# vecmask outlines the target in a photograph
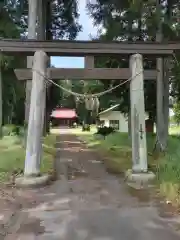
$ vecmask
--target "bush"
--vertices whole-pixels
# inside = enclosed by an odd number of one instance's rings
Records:
[[[168,155],[163,158],[164,159],[159,160],[159,164],[158,162],[157,167],[156,173],[157,171],[157,177],[160,182],[164,181],[169,182],[169,181],[175,183],[180,183],[180,168],[179,159],[180,155],[178,154],[173,156],[172,155]]]
[[[178,207],[180,206],[180,167],[179,160],[180,154],[178,153],[174,155],[168,155],[163,158],[164,159],[159,160],[159,164],[157,164],[157,168],[156,173],[160,191],[161,195],[165,196],[167,200],[171,202],[173,206]]]
[[[86,124],[85,123],[82,127],[82,131],[90,131],[90,125]]]
[[[7,125],[3,126],[3,136],[19,136],[24,135],[24,128],[20,126],[18,126],[11,124],[13,125]]]
[[[114,133],[115,131],[116,130],[112,127],[108,127],[104,126],[105,127],[100,127],[97,129],[97,133],[95,133],[103,136],[104,136],[104,138],[108,135]]]
[[[3,136],[10,136],[15,135],[14,132],[16,132],[16,125],[11,124],[3,126]]]
[[[25,150],[22,146],[22,144],[19,136],[4,136],[0,141],[0,153],[1,151],[0,158],[0,182],[12,181],[14,179],[13,176],[17,174],[17,175],[22,174],[24,166],[25,154]],[[49,173],[49,174],[53,173],[54,168],[54,164],[53,160],[56,152],[56,150],[54,146],[56,141],[56,136],[52,134],[44,138],[43,139],[42,157],[41,166],[41,172],[44,173]],[[15,182],[10,182],[13,183]]]

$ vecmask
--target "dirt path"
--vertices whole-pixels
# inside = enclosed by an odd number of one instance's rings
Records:
[[[50,186],[37,190],[28,191],[28,194],[32,194],[36,202],[35,206],[30,208],[25,208],[20,214],[17,225],[5,239],[22,240],[111,240],[157,240],[180,240],[180,235],[170,226],[172,221],[160,217],[156,205],[147,192],[138,195],[139,199],[135,196],[132,196],[133,190],[127,187],[123,180],[106,172],[104,167],[97,157],[96,153],[86,147],[74,136],[63,134],[58,144],[59,148],[57,157],[56,168],[59,179]]]

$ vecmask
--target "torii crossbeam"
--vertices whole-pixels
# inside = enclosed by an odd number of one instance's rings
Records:
[[[137,42],[133,43],[121,42],[111,42],[89,41],[70,41],[66,40],[66,41],[61,40],[51,41],[26,40],[4,39],[0,39],[0,50],[5,53],[14,55],[15,54],[23,54],[28,56],[33,55],[37,50],[41,50],[45,52],[50,56],[81,56],[81,57],[89,55],[97,56],[104,55],[130,55],[138,53],[143,55],[160,56],[171,55],[175,51],[180,51],[180,43],[178,42],[165,43],[149,42]]]
[[[131,73],[130,69],[126,68],[90,68],[92,69],[86,68],[82,69],[68,68],[69,69],[63,68],[48,68],[47,70],[47,74],[50,79],[55,80],[61,80],[66,79],[77,80],[81,79],[86,80],[90,79],[107,80],[112,80],[110,79],[117,80],[126,80],[130,78],[131,77]],[[30,69],[16,69],[15,72],[16,76],[18,80],[31,80],[32,78],[32,70]],[[157,71],[155,70],[144,70],[144,79],[147,80],[156,80],[157,76]]]

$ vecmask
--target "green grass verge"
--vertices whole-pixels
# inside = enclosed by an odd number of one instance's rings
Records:
[[[24,168],[25,154],[25,149],[23,148],[21,139],[17,136],[4,136],[0,141],[0,180],[1,182],[8,181],[12,174],[16,172],[22,172]],[[56,141],[56,135],[51,134],[43,139],[43,151],[41,165],[41,173],[45,173],[53,171],[53,164],[54,158],[53,160],[56,151],[54,146]]]
[[[174,125],[175,126],[171,126],[169,130],[169,134],[172,135],[180,135],[180,126]]]
[[[69,131],[71,131],[71,134],[80,135],[91,135],[97,131],[97,130],[96,126],[93,126],[92,124],[90,132],[84,131],[83,133],[82,128],[82,126],[77,128],[73,128]]]
[[[97,135],[90,134],[88,135],[80,135],[80,138],[86,142],[89,147],[92,147],[97,149],[99,154],[101,155],[105,162],[106,166],[110,171],[114,172],[119,173],[123,172],[128,169],[131,168],[132,163],[131,142],[129,138],[127,133],[115,133],[106,137],[105,139]],[[154,136],[150,135],[148,137],[148,151],[151,152],[153,148],[153,146]],[[151,168],[154,168],[154,162],[152,156],[148,156],[149,159],[151,163]]]
[[[165,197],[169,201],[171,201],[173,206],[180,207],[180,146],[180,137],[176,136],[169,136],[167,154],[159,156],[156,154],[151,155],[154,146],[155,140],[155,135],[147,134],[148,161],[149,168],[155,172],[157,177],[157,186],[161,195]],[[117,173],[121,173],[130,168],[131,168],[132,164],[131,147],[131,142],[127,134],[121,133],[115,133],[108,136],[104,139],[95,135],[91,134],[87,135],[79,135],[80,138],[86,142],[89,147],[96,148],[104,160],[107,169],[113,172]]]

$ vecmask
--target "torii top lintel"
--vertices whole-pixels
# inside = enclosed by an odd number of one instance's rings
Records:
[[[49,41],[27,40],[5,39],[0,39],[0,49],[2,53],[13,55],[19,54],[28,56],[33,55],[35,51],[39,50],[43,50],[50,56],[82,56],[82,57],[90,55],[95,56],[100,55],[98,56],[105,55],[129,55],[139,53],[139,54],[148,55],[160,56],[173,54],[173,52],[180,50],[180,43],[176,42],[163,43],[151,42],[135,42],[137,43],[119,42],[115,41],[111,42],[89,41],[77,41],[61,40]]]

